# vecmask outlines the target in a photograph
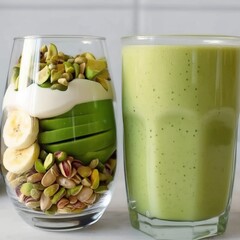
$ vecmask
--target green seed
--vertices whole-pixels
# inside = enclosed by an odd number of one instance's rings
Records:
[[[68,62],[64,62],[63,64],[64,64],[66,74],[67,73],[74,73],[74,68],[72,63]]]
[[[75,196],[80,192],[83,187],[82,185],[77,185],[79,186],[76,186],[70,189],[67,189],[67,194],[65,195],[69,197],[70,196]]]
[[[55,204],[63,197],[65,196],[66,192],[65,188],[63,187],[61,188],[60,189],[55,195],[54,195],[52,199],[52,203]]]
[[[51,83],[52,83],[56,82],[60,77],[61,79],[62,73],[62,71],[61,70],[53,69],[51,72],[51,80],[50,78]]]
[[[37,84],[41,85],[42,84],[46,82],[50,76],[51,72],[48,66],[47,65],[37,73],[37,78],[36,78],[37,80]]]
[[[32,189],[31,190],[30,194],[32,198],[36,200],[40,199],[41,195],[41,191],[38,190],[34,188]]]
[[[91,188],[93,189],[97,189],[99,185],[100,180],[99,175],[99,173],[97,169],[94,169],[91,175],[91,181],[92,183]]]
[[[99,159],[94,159],[90,162],[89,166],[91,169],[95,169],[98,165],[99,163]]]
[[[89,177],[91,175],[92,171],[92,169],[90,167],[86,166],[80,166],[77,170],[80,176],[84,178],[87,177]]]
[[[59,184],[54,184],[50,186],[45,189],[44,192],[45,196],[52,197],[59,189]]]
[[[22,184],[21,189],[20,187],[20,191],[23,195],[27,196],[31,196],[31,191],[33,188],[33,184],[31,183],[27,183],[29,182]]]
[[[42,159],[37,159],[35,162],[34,167],[35,165],[35,170],[40,173],[45,173],[46,171],[46,169],[45,169],[43,164],[41,160]]]
[[[44,162],[44,167],[46,170],[50,169],[53,165],[55,160],[54,157],[55,156],[51,153],[49,153],[45,159]]]

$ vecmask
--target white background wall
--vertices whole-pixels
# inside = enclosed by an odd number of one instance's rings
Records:
[[[117,94],[117,99],[120,103],[121,61],[121,36],[140,34],[217,34],[240,35],[240,0],[121,0],[117,1],[111,0],[43,0],[39,1],[27,0],[0,0],[0,106],[1,104],[6,79],[9,60],[12,45],[12,41],[15,36],[51,34],[97,35],[106,37],[108,46],[112,69],[113,77]],[[238,156],[237,176],[234,190],[233,205],[232,210],[240,211],[240,161]],[[119,177],[123,180],[123,175],[121,172]]]

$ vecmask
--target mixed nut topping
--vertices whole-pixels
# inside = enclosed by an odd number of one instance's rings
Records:
[[[116,164],[116,159],[111,158],[103,165],[98,159],[94,159],[87,165],[85,165],[78,160],[68,155],[64,152],[47,153],[43,150],[41,150],[39,158],[35,162],[34,167],[28,171],[22,174],[17,174],[9,172],[7,173],[6,178],[9,184],[15,191],[19,201],[29,208],[49,214],[70,213],[78,213],[95,203],[109,188],[109,183],[113,180]]]
[[[35,77],[29,77],[40,86],[46,88],[50,88],[54,90],[58,90],[63,91],[67,90],[69,83],[74,79],[85,79],[94,81],[99,83],[103,86],[105,90],[108,90],[108,86],[107,82],[110,78],[106,60],[105,58],[97,59],[92,53],[88,52],[82,53],[75,56],[71,56],[59,51],[55,45],[52,42],[49,46],[43,45],[40,50],[39,68],[37,73]],[[14,89],[18,91],[19,80],[19,76],[21,68],[21,57],[20,57],[17,65],[13,67],[11,78],[11,82],[14,84]]]

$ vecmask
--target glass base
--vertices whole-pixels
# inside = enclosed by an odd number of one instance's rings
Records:
[[[98,221],[103,214],[105,210],[99,211],[99,208],[98,211],[92,211],[88,212],[85,209],[84,214],[65,214],[50,216],[43,214],[36,214],[32,212],[31,213],[27,211],[21,211],[23,210],[18,211],[19,214],[25,222],[34,227],[49,231],[70,231],[80,229],[88,226],[93,224]]]
[[[222,234],[225,232],[228,219],[228,212],[220,216],[212,218],[207,220],[201,221],[188,222],[184,221],[172,221],[162,220],[154,218],[149,218],[136,212],[130,208],[130,217],[131,223],[133,227],[156,239],[161,240],[193,240],[202,239],[213,236]]]

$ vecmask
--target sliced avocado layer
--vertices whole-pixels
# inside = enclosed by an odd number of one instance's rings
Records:
[[[85,163],[89,163],[92,159],[97,158],[103,163],[106,162],[116,149],[116,131],[112,99],[102,100],[89,102],[76,105],[69,111],[56,117],[47,119],[43,119],[38,122],[41,130],[39,134],[38,140],[44,150],[49,152],[64,151]]]

